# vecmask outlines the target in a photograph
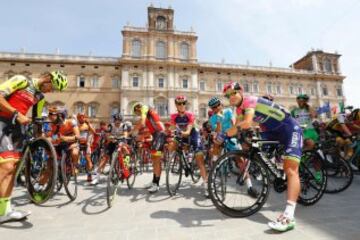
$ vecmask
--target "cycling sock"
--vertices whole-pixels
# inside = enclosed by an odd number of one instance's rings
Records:
[[[152,182],[155,183],[156,183],[156,176],[157,175],[153,174],[153,178]]]
[[[155,181],[152,182],[155,183],[158,187],[159,185],[160,177],[156,177],[155,175]]]
[[[288,200],[286,206],[284,213],[284,216],[290,219],[293,219],[294,218],[294,214],[296,206],[296,202],[295,202]]]
[[[248,189],[252,187],[252,183],[250,178],[248,177],[245,181]]]
[[[0,198],[0,216],[3,216],[7,214],[10,210],[10,198],[8,197],[4,197],[6,198]]]

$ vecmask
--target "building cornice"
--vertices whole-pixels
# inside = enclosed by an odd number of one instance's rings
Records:
[[[110,57],[91,56],[71,55],[53,54],[31,53],[24,53],[4,52],[0,52],[0,62],[18,62],[41,63],[47,63],[80,64],[103,65],[119,65],[120,58]]]

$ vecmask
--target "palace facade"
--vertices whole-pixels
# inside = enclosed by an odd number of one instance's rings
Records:
[[[124,26],[122,32],[122,57],[107,57],[85,56],[53,54],[39,54],[20,52],[16,53],[0,52],[0,81],[4,81],[16,74],[22,74],[31,77],[38,77],[44,72],[56,69],[63,70],[69,77],[69,87],[64,93],[53,93],[46,96],[47,104],[65,105],[71,113],[85,112],[96,122],[100,120],[108,120],[112,113],[120,112],[126,115],[131,115],[131,109],[134,102],[141,101],[154,107],[163,118],[167,118],[169,114],[175,111],[174,98],[180,94],[188,96],[189,102],[188,109],[196,114],[199,120],[204,120],[207,116],[207,103],[211,96],[222,96],[223,85],[230,81],[237,81],[243,84],[245,94],[260,95],[270,94],[275,97],[275,101],[289,108],[296,105],[295,96],[300,93],[307,93],[311,98],[311,104],[316,107],[328,102],[335,104],[345,100],[343,93],[343,81],[345,77],[341,75],[339,59],[341,55],[317,50],[310,51],[303,57],[286,68],[203,62],[197,58],[197,36],[195,32],[177,31],[174,27],[174,9],[155,8],[151,6],[148,10],[148,23],[146,27]]]

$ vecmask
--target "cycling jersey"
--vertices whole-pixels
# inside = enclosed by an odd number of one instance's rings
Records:
[[[142,105],[141,110],[141,118],[144,119],[145,119],[145,124],[146,126],[149,130],[151,134],[154,134],[156,132],[161,132],[165,130],[164,126],[160,120],[160,118],[158,114],[152,109],[151,110],[148,106]]]
[[[125,132],[127,132],[131,130],[131,126],[130,126],[126,123],[122,123],[118,126],[117,127],[115,123],[110,123],[112,124],[109,124],[110,133],[112,136],[119,137],[123,136]]]
[[[186,130],[188,125],[193,125],[195,121],[195,117],[193,113],[189,112],[185,112],[184,114],[175,113],[170,115],[170,122],[172,125],[176,125],[178,127],[183,131],[185,131]]]
[[[195,115],[192,113],[187,111],[183,114],[175,113],[170,115],[170,123],[178,127],[183,131],[186,131],[188,126],[190,125],[194,125],[195,123]],[[203,147],[200,134],[198,130],[194,127],[191,129],[190,136],[182,139],[184,140],[182,141],[188,141],[193,148],[195,152],[199,152],[203,150]]]
[[[216,131],[217,127],[217,126],[218,121],[221,127],[221,132],[225,133],[227,130],[233,126],[233,122],[235,118],[235,117],[232,110],[230,108],[226,108],[222,110],[224,111],[217,113],[219,114],[214,114],[210,117],[209,122],[211,126],[212,130],[212,131]]]
[[[283,144],[285,148],[284,158],[298,162],[300,162],[302,151],[302,131],[296,120],[292,118],[288,112],[281,106],[266,99],[250,96],[244,96],[242,104],[236,109],[237,117],[238,119],[242,120],[245,114],[254,113],[253,121],[260,124],[259,125],[262,130],[262,137],[267,140],[276,140]]]
[[[223,111],[216,114],[214,114],[210,117],[209,122],[211,126],[212,131],[216,131],[217,129],[218,124],[220,124],[220,129],[222,133],[225,133],[228,129],[232,127],[235,119],[232,109],[228,108],[224,108]],[[230,138],[225,142],[225,146],[226,150],[230,151],[235,150],[239,150],[238,143],[236,138]]]
[[[314,128],[312,122],[312,118],[309,110],[305,108],[294,108],[291,112],[292,117],[302,126],[306,126],[306,129],[310,128]]]
[[[264,98],[260,98],[252,96],[244,96],[242,104],[236,109],[237,119],[243,119],[244,115],[248,113],[253,112],[254,113],[254,117],[253,121],[260,124],[259,125],[264,131],[277,129],[283,125],[286,118],[290,116],[289,112],[281,106]]]
[[[312,118],[309,110],[305,108],[296,108],[291,111],[292,118],[293,117],[300,125],[300,126],[304,127],[303,131],[304,139],[311,139],[316,142],[317,141],[319,137],[312,123]]]
[[[26,115],[31,106],[38,105],[36,106],[42,108],[43,104],[37,104],[44,101],[44,97],[39,88],[38,83],[38,79],[29,79],[21,75],[16,75],[11,78],[0,85],[0,93],[7,101],[14,108],[21,114]],[[15,126],[12,126],[11,119],[13,114],[2,109],[0,109],[0,135],[2,136],[0,140],[0,163],[12,161],[17,161],[20,157],[21,154],[18,148],[22,139],[22,135],[20,126],[17,122]],[[41,116],[42,109],[38,111],[33,111],[33,118],[35,112],[38,118]],[[13,131],[9,132],[10,127]]]
[[[19,112],[24,115],[26,115],[29,109],[40,101],[44,102],[43,98],[44,98],[43,94],[40,91],[38,84],[38,79],[29,79],[24,76],[20,75],[16,75],[11,78],[0,85],[0,93],[7,101],[7,102]],[[12,118],[12,113],[0,110],[0,117],[7,118]],[[37,104],[39,110],[35,111],[37,116],[41,116],[43,104]]]
[[[72,136],[76,133],[74,133],[74,128],[78,126],[77,123],[78,122],[74,119],[66,119],[65,122],[60,125],[59,124],[51,123],[51,131],[49,134],[50,138],[51,136],[54,143],[59,143],[59,137],[62,136]]]

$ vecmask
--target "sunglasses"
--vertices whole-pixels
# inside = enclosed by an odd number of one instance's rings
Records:
[[[210,108],[214,110],[220,106],[221,105],[220,104],[212,107]]]
[[[52,115],[57,115],[57,113],[49,113],[50,117]]]
[[[226,98],[230,98],[232,96],[236,95],[237,92],[235,91],[230,91],[226,93],[225,96]]]
[[[179,102],[181,103],[177,103],[175,104],[180,106],[181,105],[186,105],[186,103],[184,102]]]

